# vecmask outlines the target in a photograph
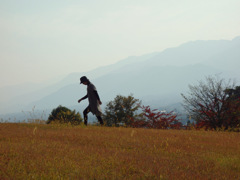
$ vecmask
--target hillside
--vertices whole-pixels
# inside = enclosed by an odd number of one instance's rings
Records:
[[[20,179],[177,179],[181,180],[194,179],[240,179],[240,144],[235,142],[240,142],[240,137],[238,133],[205,131],[163,130],[135,128],[94,127],[54,125],[24,124],[0,124],[1,133],[0,136],[0,153],[1,157],[0,166],[0,179],[15,179],[16,177]]]

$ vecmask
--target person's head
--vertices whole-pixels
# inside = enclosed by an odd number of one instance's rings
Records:
[[[82,76],[80,79],[80,84],[84,84],[85,85],[89,84],[90,81],[89,80],[86,76]]]

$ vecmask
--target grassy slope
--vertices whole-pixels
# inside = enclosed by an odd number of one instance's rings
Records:
[[[240,179],[240,133],[215,132],[198,131],[168,130],[135,129],[129,128],[86,127],[79,127],[48,125],[20,124],[3,124],[0,124],[0,179],[37,179],[41,178],[48,179],[122,179]]]

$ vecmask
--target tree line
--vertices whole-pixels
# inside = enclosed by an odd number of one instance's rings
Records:
[[[206,80],[199,81],[197,85],[189,85],[189,92],[186,94],[181,94],[183,98],[183,105],[189,118],[193,119],[193,123],[188,123],[188,126],[198,129],[203,128],[207,130],[217,130],[219,129],[235,131],[240,131],[240,86],[236,86],[231,80],[226,81],[217,77],[206,77]],[[157,109],[153,109],[149,106],[143,106],[141,100],[134,98],[132,94],[128,96],[117,95],[113,100],[107,103],[103,117],[105,126],[122,126],[138,128],[172,129],[180,129],[184,127],[179,118],[179,115],[172,111],[171,112],[161,111]],[[57,121],[61,123],[70,123],[76,125],[81,123],[83,119],[80,114],[65,107],[60,106],[53,110],[48,119],[47,124]]]

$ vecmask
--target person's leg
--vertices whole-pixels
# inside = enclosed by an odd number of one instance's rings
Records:
[[[90,111],[90,107],[89,106],[83,111],[84,119],[84,123],[87,127],[88,115],[87,115]]]
[[[101,116],[96,116],[101,125],[103,125],[103,121]]]

